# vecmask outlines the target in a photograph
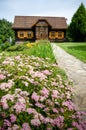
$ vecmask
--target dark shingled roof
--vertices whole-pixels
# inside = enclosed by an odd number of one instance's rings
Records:
[[[46,20],[48,24],[53,28],[51,29],[67,29],[67,27],[66,18],[64,17],[51,17],[37,16],[15,16],[14,23],[12,27],[14,29],[28,29],[33,27],[31,26],[34,26],[38,21],[39,20]]]

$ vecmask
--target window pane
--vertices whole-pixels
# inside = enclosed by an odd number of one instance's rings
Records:
[[[18,31],[18,37],[20,38],[24,38],[24,32],[22,31]]]
[[[33,32],[31,31],[29,31],[27,32],[28,38],[32,38],[33,36]]]
[[[58,39],[63,39],[64,37],[64,32],[60,31],[58,33]]]
[[[50,32],[49,37],[49,38],[54,39],[56,38],[56,33],[57,32],[54,31]]]

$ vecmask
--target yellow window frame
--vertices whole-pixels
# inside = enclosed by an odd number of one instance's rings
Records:
[[[56,37],[59,39],[63,39],[64,37],[64,32],[63,31],[59,31],[56,33]]]
[[[24,37],[24,31],[18,31],[17,34],[18,38],[19,38],[23,39]],[[23,34],[23,36],[20,35]]]
[[[27,31],[27,39],[28,38],[33,38],[33,31]],[[30,35],[29,37],[28,35],[29,33]]]
[[[51,31],[49,34],[49,38],[51,39],[55,39],[56,37],[56,32],[55,31]],[[54,34],[54,36],[51,35]]]

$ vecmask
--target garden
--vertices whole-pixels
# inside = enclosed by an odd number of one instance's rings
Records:
[[[80,112],[76,110],[76,107],[72,101],[73,88],[72,84],[68,79],[64,71],[58,67],[58,65],[55,60],[54,55],[53,55],[50,43],[47,41],[39,41],[35,43],[24,43],[6,47],[5,49],[1,49],[4,47],[1,47],[0,60],[0,130],[54,130],[85,130],[86,126],[86,122],[83,120],[83,116],[86,116],[86,112]]]

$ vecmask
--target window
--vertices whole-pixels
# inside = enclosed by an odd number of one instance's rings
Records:
[[[18,31],[18,37],[20,38],[24,38],[24,31]]]
[[[57,38],[59,39],[63,39],[64,37],[64,32],[60,31],[58,31],[57,34]]]
[[[31,31],[19,31],[17,32],[18,38],[24,39],[22,38],[33,38],[33,32]]]
[[[57,32],[53,31],[49,33],[49,38],[51,39],[55,39],[56,35],[56,33]]]
[[[32,38],[33,36],[33,32],[32,31],[28,31],[27,34],[28,38]]]

